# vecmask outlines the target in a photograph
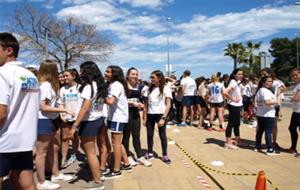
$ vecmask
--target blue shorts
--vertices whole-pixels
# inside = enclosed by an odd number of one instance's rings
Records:
[[[79,128],[79,136],[98,136],[96,135],[100,134],[101,129],[104,125],[104,119],[105,118],[101,117],[100,118],[93,121],[82,121]]]
[[[25,152],[7,153],[0,153],[0,177],[3,177],[9,174],[9,171],[14,170],[33,170],[33,155],[32,151],[27,151]]]
[[[184,96],[182,100],[182,105],[185,106],[191,106],[195,104],[194,101],[195,103],[195,96]]]
[[[194,99],[195,99],[195,103],[196,105],[200,105],[200,107],[207,107],[207,105],[205,101],[202,96],[195,96]]]
[[[112,133],[123,133],[125,126],[127,123],[113,122],[115,121],[108,121],[108,129],[110,129]]]
[[[38,119],[38,135],[48,135],[54,133],[59,127],[59,120],[58,118],[53,120],[51,119]]]

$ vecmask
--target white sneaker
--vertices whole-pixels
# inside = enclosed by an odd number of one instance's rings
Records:
[[[129,163],[131,166],[136,166],[137,164],[137,162],[132,158],[134,157],[130,156],[128,157]]]
[[[234,150],[238,149],[238,147],[232,144],[225,143],[225,148],[228,149],[236,149]]]
[[[72,175],[66,175],[62,173],[58,173],[60,174],[57,176],[53,176],[52,174],[51,178],[51,182],[52,182],[67,181],[65,182],[70,181],[74,178],[73,177]]]
[[[149,161],[144,158],[146,157],[140,157],[137,161],[141,164],[147,167],[153,166],[151,165],[153,164]]]
[[[60,188],[60,185],[58,184],[53,183],[47,180],[45,180],[44,183],[40,184],[42,183],[37,183],[37,189],[40,190],[55,190]]]

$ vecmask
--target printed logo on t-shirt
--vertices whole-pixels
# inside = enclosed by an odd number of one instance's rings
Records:
[[[63,99],[65,101],[77,101],[79,97],[80,96],[76,93],[72,94],[64,94]]]
[[[36,78],[33,77],[29,77],[25,75],[22,76],[21,75],[19,79],[22,81],[21,87],[22,91],[37,91],[39,90],[38,86],[38,82]]]
[[[101,98],[100,98],[96,100],[95,101],[93,105],[92,110],[95,112],[101,112],[103,109],[104,100]]]

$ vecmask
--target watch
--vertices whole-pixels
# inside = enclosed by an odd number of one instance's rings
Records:
[[[161,117],[162,120],[166,120],[166,117],[164,116]]]

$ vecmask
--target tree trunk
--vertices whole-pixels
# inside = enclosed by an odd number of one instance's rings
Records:
[[[251,54],[249,61],[249,75],[252,75],[253,73],[253,58]]]
[[[233,67],[234,71],[237,67],[237,57],[235,57],[234,60],[234,69]]]

